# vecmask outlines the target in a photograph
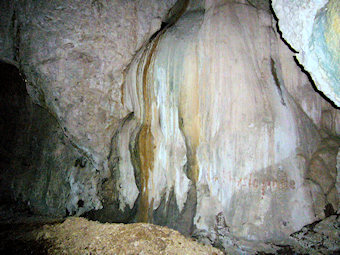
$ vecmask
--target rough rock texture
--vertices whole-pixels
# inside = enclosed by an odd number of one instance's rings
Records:
[[[340,3],[336,0],[321,0],[311,1],[297,0],[293,1],[287,0],[272,0],[272,6],[279,21],[279,27],[285,40],[298,52],[296,56],[299,61],[311,75],[317,87],[321,91],[338,106],[340,106],[340,55],[339,51],[340,47],[340,26],[339,19]]]
[[[28,92],[34,101],[47,109],[55,116],[67,135],[72,138],[73,143],[88,155],[98,169],[107,169],[107,159],[110,149],[110,141],[120,121],[127,113],[122,107],[121,87],[124,80],[124,70],[131,61],[134,55],[151,36],[155,32],[160,28],[162,20],[176,1],[148,1],[109,1],[91,0],[83,1],[75,0],[71,1],[59,0],[57,1],[2,1],[1,6],[5,10],[5,15],[1,15],[1,33],[0,48],[4,49],[0,54],[0,58],[16,61],[26,76]]]
[[[166,227],[162,227],[150,224],[141,223],[124,225],[125,224],[101,224],[97,222],[89,221],[85,219],[72,217],[67,219],[64,223],[51,226],[47,225],[41,230],[37,232],[37,237],[51,244],[51,246],[48,250],[48,254],[68,254],[72,255],[83,254],[146,254],[150,255],[155,254],[209,254],[214,255],[223,254],[221,251],[208,245],[206,246],[189,239],[177,232]]]
[[[319,144],[317,151],[313,155],[309,163],[309,166],[306,178],[313,188],[311,190],[313,198],[315,202],[315,212],[319,218],[324,218],[325,216],[329,216],[326,208],[332,212],[336,211],[339,207],[339,194],[336,187],[336,182],[338,173],[336,164],[338,151],[340,144],[340,139],[325,139]]]
[[[117,221],[122,214],[128,217],[129,213],[121,207],[116,207],[117,201],[113,195],[117,188],[108,184],[116,183],[107,159],[115,149],[111,145],[127,114],[122,107],[121,86],[124,80],[124,70],[131,61],[134,55],[160,27],[168,11],[176,1],[74,1],[1,1],[0,32],[0,58],[19,67],[20,71],[25,74],[27,90],[33,101],[49,111],[54,117],[35,105],[25,114],[31,114],[32,127],[27,128],[33,132],[23,131],[22,139],[30,140],[34,147],[31,158],[35,160],[28,165],[18,167],[25,173],[19,176],[20,170],[12,171],[14,197],[26,201],[36,213],[79,214],[94,209],[100,209],[103,203]],[[97,192],[97,184],[101,188],[103,183],[105,191]],[[128,193],[132,201],[131,208],[136,197]]]
[[[340,189],[340,149],[338,150],[337,159],[337,173],[336,182],[336,186],[338,197],[339,199]],[[337,213],[340,214],[340,204],[339,207],[337,209]]]
[[[338,254],[340,251],[340,215],[333,215],[321,221],[304,227],[299,231],[291,235],[292,239],[298,243],[295,245],[294,250],[297,252],[305,254]]]
[[[335,168],[338,140],[328,138],[340,132],[339,114],[311,93],[307,79],[298,69],[273,28],[276,24],[262,1],[179,1],[166,18],[166,13],[175,1],[21,1],[8,4],[6,15],[1,16],[1,43],[6,51],[1,53],[1,57],[15,61],[27,77],[27,88],[32,99],[50,112],[55,118],[50,116],[40,107],[34,106],[29,144],[34,147],[31,166],[22,167],[22,177],[16,175],[12,187],[17,199],[20,195],[37,212],[46,214],[79,214],[85,212],[91,218],[120,222],[139,220],[172,227],[186,234],[196,233],[203,238],[213,236],[224,247],[237,241],[240,247],[250,242],[284,239],[304,226],[331,214],[339,205],[339,189],[336,183],[339,173]],[[164,17],[163,30],[148,39],[158,29]],[[307,92],[305,100],[301,91]]]
[[[33,103],[26,91],[25,85],[16,68],[1,62],[0,67],[1,72],[0,79],[3,83],[1,87],[1,133],[3,137],[0,145],[1,169],[1,201],[11,198],[27,203],[33,212],[57,216],[63,216],[67,214],[80,214],[88,210],[102,208],[97,192],[98,174],[93,166],[71,143],[64,135],[56,119],[43,108]]]
[[[264,242],[258,241],[248,241],[237,238],[229,233],[229,230],[221,227],[215,228],[215,232],[212,232],[205,236],[199,233],[195,233],[193,237],[197,237],[198,241],[206,244],[210,244],[216,247],[222,247],[226,254],[282,254],[338,254],[340,251],[340,215],[332,215],[324,219],[305,226],[300,230],[292,234],[288,237],[277,242],[269,241]]]

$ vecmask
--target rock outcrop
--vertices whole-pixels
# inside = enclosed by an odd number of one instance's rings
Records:
[[[340,105],[340,70],[340,56],[339,52],[340,32],[339,18],[340,3],[336,0],[327,0],[309,1],[297,0],[293,1],[281,0],[272,0],[272,6],[279,21],[279,27],[285,40],[297,51],[296,56],[298,60],[310,74],[319,90],[321,91],[339,107]]]
[[[76,0],[70,1],[60,0],[51,2],[47,1],[2,1],[1,8],[5,9],[5,16],[1,15],[1,33],[0,48],[5,49],[0,53],[0,57],[15,62],[26,75],[28,93],[34,102],[49,110],[56,118],[64,130],[78,148],[90,158],[97,169],[107,169],[107,159],[110,149],[110,142],[113,135],[120,122],[128,113],[122,108],[121,97],[121,88],[124,81],[124,71],[136,53],[161,26],[162,21],[176,1],[102,1],[94,0],[82,1]]]
[[[284,240],[304,226],[327,216],[339,209],[339,172],[336,168],[336,156],[340,145],[336,135],[340,134],[339,113],[314,93],[307,77],[296,65],[289,51],[274,28],[276,24],[264,1],[179,1],[166,15],[176,1],[26,1],[13,4],[3,3],[9,11],[3,18],[0,43],[6,51],[0,53],[0,57],[16,64],[26,76],[28,93],[33,101],[43,107],[34,106],[30,136],[35,149],[36,162],[29,167],[21,166],[23,175],[15,175],[13,186],[15,197],[22,197],[36,212],[47,214],[85,214],[90,218],[119,222],[142,221],[172,227],[187,235],[193,233],[202,239],[213,236],[224,247],[231,240],[262,241]]]
[[[340,251],[340,243],[339,239],[340,233],[340,215],[333,215],[319,222],[305,226],[299,231],[291,235],[291,238],[296,244],[293,246],[295,251],[302,254],[335,254]]]
[[[278,37],[272,29],[272,19],[268,13],[249,6],[236,3],[211,3],[204,12],[196,11],[186,14],[173,26],[157,37],[131,66],[127,79],[125,98],[126,106],[143,125],[139,135],[141,208],[140,220],[159,221],[159,217],[168,217],[169,206],[175,197],[178,219],[190,214],[194,216],[194,228],[211,232],[216,224],[217,215],[225,219],[226,224],[235,236],[252,239],[280,238],[319,218],[315,213],[313,199],[310,195],[313,188],[306,180],[307,165],[319,141],[318,134],[313,124],[296,104],[286,89],[278,49]],[[196,196],[189,196],[193,189]]]
[[[51,2],[41,1],[1,1],[0,58],[6,62],[15,65],[25,77],[26,87],[32,101],[26,105],[18,116],[30,115],[26,126],[22,130],[22,139],[28,140],[26,144],[21,143],[14,146],[32,151],[30,164],[21,165],[14,167],[4,167],[4,172],[10,172],[13,176],[3,179],[13,179],[12,189],[14,198],[25,201],[35,213],[65,215],[69,213],[78,215],[93,209],[97,210],[101,208],[104,201],[111,199],[105,206],[116,209],[118,213],[110,212],[115,220],[128,212],[121,212],[113,195],[115,187],[110,187],[104,191],[96,189],[104,183],[112,185],[112,178],[107,159],[111,151],[112,138],[117,132],[128,112],[124,111],[121,100],[121,89],[124,79],[125,70],[135,54],[161,26],[162,21],[167,19],[167,13],[176,1],[79,1],[59,1]],[[21,157],[18,148],[13,158]],[[181,8],[180,4],[175,8]]]
[[[96,185],[101,177],[92,164],[75,148],[70,140],[65,136],[56,119],[45,109],[33,103],[26,91],[24,82],[15,67],[0,63],[1,73],[0,78],[4,85],[1,89],[1,133],[3,137],[0,144],[1,154],[1,202],[8,200],[9,196],[29,206],[33,213],[57,216],[64,216],[68,214],[80,214],[93,209],[100,209],[102,206]]]

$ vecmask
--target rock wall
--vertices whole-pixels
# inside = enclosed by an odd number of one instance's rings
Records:
[[[103,1],[93,0],[81,1],[77,0],[71,1],[59,0],[54,2],[46,1],[1,1],[2,8],[6,9],[6,15],[1,16],[1,49],[1,57],[15,61],[26,75],[28,92],[34,102],[46,108],[55,116],[67,135],[71,138],[75,145],[86,154],[93,162],[97,169],[107,169],[107,159],[110,149],[110,141],[120,120],[127,114],[122,107],[121,98],[121,87],[124,80],[124,71],[136,53],[160,27],[168,11],[176,1]]]
[[[299,61],[311,75],[318,89],[321,91],[339,107],[340,105],[340,82],[339,78],[340,74],[340,58],[339,49],[340,33],[339,18],[340,3],[336,0],[325,0],[309,1],[297,0],[293,1],[281,0],[272,0],[272,6],[279,21],[279,26],[283,36],[287,41],[297,52],[296,56]]]
[[[64,216],[68,214],[75,214],[79,215],[89,210],[100,209],[102,205],[98,194],[97,185],[99,177],[98,172],[90,162],[73,146],[71,141],[65,136],[56,119],[43,108],[33,103],[26,91],[23,79],[16,68],[0,62],[0,68],[1,72],[0,79],[2,83],[1,92],[1,132],[2,136],[0,147],[1,169],[0,168],[1,199],[2,203],[10,198],[27,204],[33,213],[57,216]]]
[[[35,105],[32,111],[30,141],[34,146],[31,167],[21,167],[20,175],[15,175],[12,188],[17,199],[21,195],[37,213],[62,215],[87,213],[88,217],[105,221],[125,222],[137,220],[169,226],[188,234],[227,236],[250,240],[280,240],[299,230],[303,226],[326,216],[325,209],[340,207],[335,158],[340,143],[334,136],[339,134],[339,112],[332,108],[313,92],[307,77],[296,65],[291,54],[274,29],[276,24],[264,1],[179,1],[168,14],[175,1],[75,1],[24,1],[5,4],[9,14],[2,16],[1,43],[6,51],[1,53],[1,58],[14,62],[26,76],[27,89],[32,100],[50,113]],[[160,27],[163,19],[163,29],[155,33]]]
[[[305,180],[309,161],[320,139],[316,128],[286,90],[283,70],[294,62],[280,62],[278,36],[272,29],[272,18],[268,13],[243,4],[210,2],[205,12],[197,11],[185,14],[175,25],[159,35],[153,41],[130,67],[125,90],[125,105],[143,125],[139,135],[141,205],[139,219],[158,222],[160,217],[167,218],[168,224],[194,214],[193,227],[211,233],[216,226],[216,216],[222,217],[234,235],[249,239],[279,238],[298,229],[322,216],[316,213],[314,206],[317,201],[310,195],[313,186]],[[175,201],[178,209],[169,220],[169,212]]]

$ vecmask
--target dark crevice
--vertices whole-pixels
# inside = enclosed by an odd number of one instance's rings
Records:
[[[286,106],[286,104],[283,97],[281,86],[278,76],[276,68],[275,62],[272,57],[271,60],[271,72],[275,83],[278,90],[278,92],[280,96],[282,105]]]
[[[84,206],[84,201],[80,199],[79,201],[78,199],[77,205],[80,209],[81,208]]]
[[[335,214],[335,211],[332,205],[333,204],[328,203],[325,207],[324,212],[325,213],[325,217],[328,217]]]
[[[168,17],[162,22],[161,27],[161,28],[150,37],[149,42],[152,42],[158,35],[162,33],[167,29],[174,25],[178,20],[185,12],[189,4],[190,0],[178,0],[175,5],[171,8],[168,14]]]
[[[20,142],[23,139],[22,132],[27,132],[26,128],[29,121],[29,115],[26,111],[26,101],[28,96],[23,78],[15,66],[0,61],[0,84],[1,82],[0,91],[0,132],[1,136],[0,143],[0,200],[5,199],[12,199],[11,188],[8,179],[14,174],[13,165],[14,162],[18,162],[26,167],[30,164],[23,152],[22,154],[17,152],[21,150]]]

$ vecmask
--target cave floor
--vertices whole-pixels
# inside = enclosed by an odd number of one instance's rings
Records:
[[[95,221],[90,221],[84,218],[78,217],[58,218],[39,216],[34,215],[26,209],[19,206],[7,205],[0,205],[0,254],[35,254],[39,255],[50,254],[68,254],[72,255],[81,254],[175,254],[211,254],[216,255],[224,253],[209,245],[204,245],[197,242],[190,238],[185,237],[178,232],[168,228],[146,223],[126,224],[113,224],[107,223],[103,224]]]
[[[0,254],[19,254],[17,255],[34,254],[40,255],[49,254],[48,250],[50,246],[47,241],[36,240],[35,236],[32,233],[39,230],[46,224],[52,224],[62,222],[64,218],[57,218],[33,215],[29,210],[23,206],[14,204],[7,201],[0,203]]]
[[[65,218],[38,216],[33,214],[23,206],[6,203],[0,203],[0,254],[35,254],[39,255],[48,254],[94,254],[186,254],[237,254],[228,250],[221,251],[209,245],[204,245],[182,235],[178,232],[169,228],[155,225],[142,223],[128,224],[101,223],[80,217],[69,217]],[[306,226],[300,231],[294,234],[307,249],[302,249],[288,245],[276,246],[277,250],[274,254],[340,254],[339,246],[340,214],[334,214],[321,221]],[[259,251],[255,246],[250,254],[273,254],[272,252],[267,253]]]

